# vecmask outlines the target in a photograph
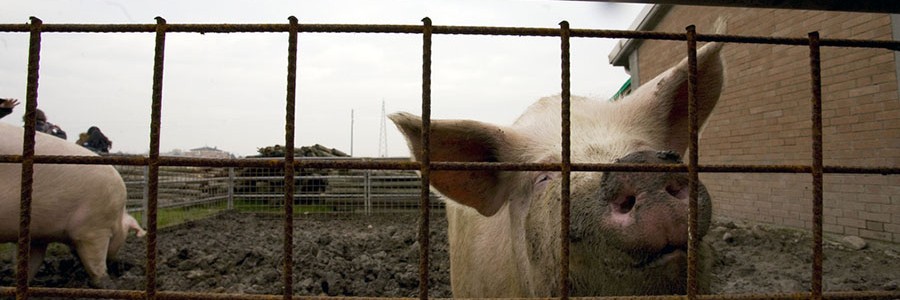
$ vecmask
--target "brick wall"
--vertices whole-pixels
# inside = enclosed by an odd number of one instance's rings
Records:
[[[722,96],[701,137],[700,164],[811,164],[810,127],[810,84],[808,47],[747,44],[727,44],[723,50],[726,69],[726,85]],[[825,165],[872,166],[900,166],[900,103],[894,53],[890,50],[837,48],[822,48],[824,155]],[[886,14],[850,13],[791,10],[674,6],[653,31],[682,32],[687,25],[694,23],[701,34],[713,32],[712,25],[718,16],[728,16],[728,34],[767,36],[805,37],[809,31],[819,31],[821,38],[892,39],[891,17]],[[804,228],[811,228],[811,176],[807,174],[701,174],[714,199],[714,213],[780,225]],[[871,239],[900,242],[900,176],[862,175],[826,175],[824,179],[825,231],[829,233],[856,235]],[[640,82],[646,82],[687,54],[685,42],[645,41],[639,48]]]

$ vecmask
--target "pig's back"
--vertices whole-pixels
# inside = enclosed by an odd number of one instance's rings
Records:
[[[65,239],[65,235],[76,227],[87,227],[107,226],[114,220],[118,219],[125,204],[126,192],[125,185],[117,171],[110,165],[81,165],[35,164],[32,188],[32,238],[56,241]],[[21,163],[0,163],[0,223],[0,241],[14,241],[18,235],[21,182]],[[36,155],[64,155],[97,156],[92,152],[71,142],[41,133],[36,133]],[[0,122],[0,154],[22,155],[23,128]]]

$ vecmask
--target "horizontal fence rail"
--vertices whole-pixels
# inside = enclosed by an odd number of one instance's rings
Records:
[[[135,300],[146,299],[146,292],[130,290],[104,290],[31,287],[29,291],[30,296],[39,297],[101,298],[112,299],[131,299]],[[283,296],[269,295],[243,294],[215,294],[190,292],[158,291],[155,299],[166,300],[223,300],[227,299],[246,300],[270,300],[283,299]],[[732,294],[698,295],[697,299],[745,300],[794,300],[809,299],[809,293],[760,293],[756,294]],[[833,300],[855,300],[859,299],[876,300],[882,299],[886,300],[897,299],[897,292],[887,291],[859,291],[855,292],[823,292],[822,299]],[[671,296],[627,296],[605,297],[569,297],[573,300],[683,300],[684,296],[673,295]],[[292,299],[305,300],[382,300],[386,299],[401,300],[412,300],[420,298],[350,297],[328,296],[293,296]],[[15,295],[14,288],[0,287],[0,296],[7,297]],[[558,300],[559,298],[492,298],[498,300]],[[450,299],[454,298],[431,298],[437,300]]]
[[[560,30],[552,28],[505,27],[454,26],[431,26],[431,34],[466,35],[516,36],[553,37],[560,37]],[[167,24],[166,33],[287,33],[290,29],[290,24]],[[422,34],[422,25],[386,25],[364,24],[355,25],[337,24],[299,24],[298,33],[375,33]],[[156,24],[41,24],[40,31],[48,33],[151,33],[156,32]],[[660,40],[687,41],[687,34],[643,31],[578,29],[569,29],[569,36],[577,38],[655,39]],[[789,45],[805,46],[809,44],[809,38],[725,35],[727,34],[696,34],[696,40],[700,42],[716,42]],[[848,47],[881,48],[900,51],[900,42],[883,40],[837,39],[821,39],[818,45],[829,47]],[[32,28],[27,24],[0,24],[0,32],[29,32]]]
[[[344,169],[421,170],[422,162],[397,160],[393,161],[321,159],[297,158],[292,164],[298,168],[327,169]],[[159,166],[227,167],[243,167],[282,168],[285,163],[283,159],[274,159],[262,160],[172,157],[159,157]],[[459,171],[480,170],[521,171],[561,171],[561,165],[553,163],[514,163],[492,162],[431,162],[431,170],[455,170]],[[143,166],[148,164],[150,158],[143,156],[111,156],[99,157],[35,155],[34,162],[45,164],[126,165]],[[624,172],[688,172],[686,165],[661,164],[593,163],[571,163],[572,172],[603,172],[607,171]],[[701,173],[812,173],[812,167],[808,165],[743,165],[701,164],[696,167]],[[824,173],[837,174],[860,174],[893,175],[900,174],[900,167],[834,166],[823,166]],[[20,155],[0,155],[0,163],[21,163],[24,157]]]
[[[820,47],[847,47],[880,48],[900,51],[900,41],[837,39],[820,39],[816,33],[803,38],[745,36],[714,34],[697,34],[691,26],[683,33],[610,30],[570,29],[565,21],[557,28],[482,27],[468,26],[434,26],[428,18],[423,19],[423,25],[379,25],[301,24],[292,16],[287,24],[168,24],[158,16],[156,24],[44,24],[33,16],[30,24],[0,24],[0,32],[30,33],[30,42],[26,102],[24,146],[21,155],[0,155],[0,163],[22,164],[22,190],[16,288],[0,287],[0,296],[24,299],[34,296],[138,299],[378,299],[382,298],[304,297],[291,295],[291,251],[293,210],[296,194],[293,184],[283,184],[284,232],[284,295],[232,295],[158,291],[156,284],[157,223],[161,189],[171,181],[161,179],[162,167],[179,166],[283,169],[283,182],[295,180],[294,169],[347,169],[416,170],[421,174],[419,243],[420,251],[419,299],[428,299],[429,204],[431,196],[428,185],[430,172],[460,170],[541,171],[562,172],[562,205],[567,209],[569,199],[568,184],[571,172],[689,172],[694,187],[698,173],[712,172],[807,173],[813,176],[814,236],[811,291],[802,293],[735,295],[699,295],[696,288],[695,259],[689,259],[687,299],[900,299],[900,291],[822,292],[821,194],[823,173],[900,175],[900,167],[823,166],[822,162],[821,141],[821,88],[818,52]],[[812,165],[697,165],[697,122],[691,121],[690,164],[667,165],[580,163],[569,161],[569,42],[570,38],[618,38],[686,41],[688,53],[690,90],[696,87],[696,42],[718,42],[809,46],[812,83]],[[433,34],[558,37],[561,43],[562,133],[562,162],[553,164],[530,163],[526,164],[453,162],[431,162],[428,154],[430,150],[431,39]],[[423,160],[418,162],[295,158],[293,145],[296,86],[297,37],[298,33],[386,33],[419,34],[423,35],[422,120]],[[162,157],[159,152],[165,38],[168,33],[266,33],[289,33],[285,127],[285,157],[277,159],[214,159]],[[29,286],[26,278],[28,257],[33,164],[107,164],[127,166],[147,166],[146,184],[147,260],[145,291],[42,288]],[[111,156],[94,157],[34,155],[35,116],[41,37],[42,33],[155,33],[156,37],[151,101],[150,150],[147,157]],[[557,299],[568,299],[568,239],[561,238],[561,274]],[[689,232],[696,230],[696,189],[692,187]],[[655,296],[651,297],[605,297],[571,299],[684,299],[686,296]],[[567,235],[569,212],[565,208],[562,212],[562,237]],[[689,92],[689,116],[696,121],[694,92]],[[688,257],[696,257],[696,247],[688,246]],[[226,197],[240,197],[240,193],[228,192]],[[228,181],[241,180],[229,172]]]

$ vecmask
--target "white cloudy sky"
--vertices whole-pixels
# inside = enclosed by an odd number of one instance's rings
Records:
[[[644,5],[638,4],[617,4],[576,1],[305,1],[143,1],[6,1],[0,11],[0,24],[27,23],[29,15],[42,19],[46,23],[154,23],[154,16],[162,16],[170,23],[286,23],[289,16],[297,16],[301,23],[418,24],[423,17],[430,17],[435,25],[509,26],[558,28],[559,21],[568,20],[572,28],[627,29]],[[162,151],[211,146],[243,156],[255,154],[258,147],[283,143],[287,33],[260,33],[214,34],[172,33],[167,35],[163,101]],[[421,112],[421,35],[379,34],[301,34],[299,41],[298,92],[296,146],[320,144],[350,152],[350,110],[355,110],[354,156],[378,156],[382,100],[388,113],[398,111]],[[154,34],[149,33],[129,34],[75,34],[43,33],[38,104],[52,122],[66,130],[71,141],[90,126],[99,126],[114,143],[113,152],[144,153],[149,149],[149,122]],[[464,36],[435,35],[433,39],[433,118],[467,118],[508,125],[536,98],[559,93],[559,38]],[[610,66],[606,58],[616,41],[608,39],[572,39],[572,93],[607,98],[628,78],[623,69]],[[0,33],[0,97],[25,100],[28,33]],[[391,123],[387,123],[388,156],[408,156],[406,144]],[[24,104],[0,121],[21,125]]]

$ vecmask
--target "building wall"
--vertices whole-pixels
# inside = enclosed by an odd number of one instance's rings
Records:
[[[810,78],[808,47],[747,44],[727,44],[723,50],[726,69],[726,83],[722,96],[701,137],[700,164],[811,164]],[[821,52],[823,92],[824,162],[826,166],[900,166],[900,104],[895,53],[889,50],[824,47]],[[712,25],[719,15],[728,17],[728,34],[763,36],[805,37],[810,31],[819,31],[822,38],[893,39],[891,15],[881,14],[764,9],[675,6],[653,31],[682,32],[687,25],[695,24],[699,33],[712,33]],[[811,176],[807,174],[701,174],[714,200],[714,214],[802,228],[811,228]],[[871,239],[900,242],[900,176],[862,175],[831,175],[825,174],[824,229],[829,233],[856,235]],[[685,42],[644,41],[638,49],[640,82],[647,82],[687,54]]]

